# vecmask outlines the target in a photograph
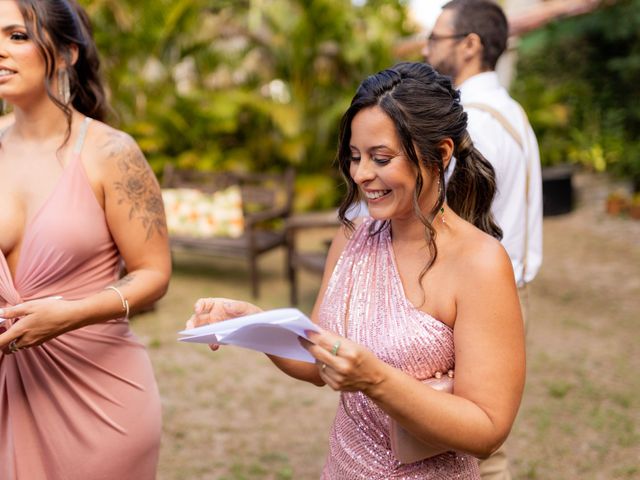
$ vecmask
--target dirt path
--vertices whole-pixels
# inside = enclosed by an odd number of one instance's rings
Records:
[[[639,479],[640,372],[640,222],[606,217],[602,211],[608,186],[602,178],[584,175],[575,179],[580,195],[578,208],[569,215],[545,219],[545,263],[531,290],[531,322],[528,337],[528,375],[526,391],[520,414],[508,443],[516,479]],[[135,328],[148,344],[162,394],[164,413],[164,434],[159,476],[160,480],[195,479],[317,479],[325,456],[328,430],[338,398],[334,392],[299,383],[282,375],[257,353],[230,348],[214,353],[203,347],[176,343],[176,332],[182,327],[196,298],[209,295],[248,298],[247,276],[242,263],[197,260],[176,270],[169,292],[156,311],[137,318]],[[274,254],[260,264],[266,274],[264,295],[260,302],[266,308],[286,306],[288,293],[280,254]],[[302,309],[310,310],[319,279],[313,276],[302,275]]]

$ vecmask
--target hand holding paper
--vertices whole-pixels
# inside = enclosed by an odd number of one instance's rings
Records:
[[[185,330],[178,333],[183,336],[179,340],[184,342],[214,344],[234,345],[255,350],[282,357],[311,363],[315,363],[313,356],[301,346],[298,337],[308,338],[306,331],[319,331],[318,327],[305,315],[299,310],[292,308],[283,308],[245,316]]]

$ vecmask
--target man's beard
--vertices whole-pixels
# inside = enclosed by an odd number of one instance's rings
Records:
[[[430,63],[440,74],[445,75],[451,77],[454,82],[457,76],[458,76],[459,70],[452,59],[449,56],[436,63]]]

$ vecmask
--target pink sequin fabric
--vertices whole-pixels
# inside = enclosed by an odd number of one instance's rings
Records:
[[[406,298],[396,265],[391,243],[390,230],[386,228],[377,234],[370,234],[382,225],[370,218],[365,220],[353,234],[335,268],[320,309],[320,323],[323,327],[346,337],[369,348],[382,360],[420,380],[428,379],[438,371],[446,371],[454,367],[453,332],[451,328],[427,314],[416,309]],[[389,429],[390,421],[389,416],[364,394],[343,392],[330,435],[329,452],[321,479],[341,480],[368,479],[480,479],[477,461],[473,456],[456,452],[449,452],[416,463],[402,464],[395,459],[390,447]]]

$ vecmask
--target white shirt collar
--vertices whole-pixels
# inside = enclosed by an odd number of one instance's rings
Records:
[[[467,79],[458,87],[460,91],[462,104],[464,102],[466,96],[470,96],[477,92],[485,92],[489,90],[502,88],[496,71],[487,71],[472,76]]]

